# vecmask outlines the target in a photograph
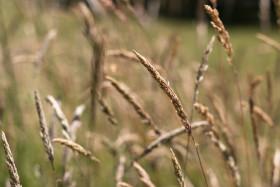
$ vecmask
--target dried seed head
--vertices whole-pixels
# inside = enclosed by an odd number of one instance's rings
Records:
[[[61,109],[58,103],[54,97],[50,95],[48,97],[47,95],[46,101],[50,103],[54,110],[56,114],[56,115],[60,122],[62,127],[62,133],[66,138],[70,140],[71,139],[70,132],[70,127],[67,119]]]
[[[147,186],[145,187],[155,187],[155,186],[152,182],[149,175],[137,162],[133,162],[133,166],[137,171],[138,175],[140,176],[140,180]]]
[[[239,187],[241,184],[241,179],[239,171],[237,166],[236,161],[233,156],[232,156],[223,142],[222,143],[218,136],[214,131],[210,130],[205,133],[210,137],[211,142],[212,141],[222,154],[224,159],[226,160],[226,162],[230,169],[231,173],[232,176],[234,180],[235,186]]]
[[[224,26],[222,22],[219,17],[219,13],[217,9],[213,9],[208,5],[204,5],[205,9],[208,15],[211,17],[212,21],[211,23],[212,25],[215,29],[217,33],[217,38],[219,42],[223,45],[227,53],[229,58],[229,62],[231,62],[232,64],[233,58],[233,50],[230,41],[229,35]]]
[[[195,102],[194,106],[196,110],[198,110],[199,113],[203,116],[204,116],[207,121],[212,125],[214,125],[214,118],[212,114],[210,112],[209,114],[209,110],[208,107],[203,106],[202,104],[196,103]]]
[[[3,145],[5,153],[6,159],[6,163],[7,165],[10,178],[10,182],[11,186],[16,187],[21,187],[20,180],[19,182],[19,177],[16,166],[14,161],[13,156],[11,151],[7,140],[4,132],[2,130],[2,137]]]
[[[177,159],[172,149],[170,147],[171,156],[174,169],[176,177],[177,177],[178,182],[180,186],[180,187],[184,187],[185,185],[184,179],[181,168]]]
[[[59,143],[68,147],[71,148],[71,149],[79,154],[89,158],[90,159],[96,162],[101,163],[101,161],[94,156],[93,156],[91,152],[85,149],[80,145],[72,141],[60,138],[56,138],[51,141],[58,143]]]
[[[138,58],[142,64],[150,73],[155,80],[159,83],[160,87],[171,100],[172,103],[177,113],[177,114],[181,119],[181,121],[183,125],[186,129],[189,135],[191,134],[191,127],[186,114],[180,101],[178,97],[173,90],[168,84],[168,83],[160,74],[156,69],[156,68],[151,65],[145,58],[134,50],[135,51],[133,51]]]
[[[45,116],[42,106],[40,98],[40,95],[38,91],[36,90],[34,93],[35,97],[36,107],[39,119],[40,127],[40,134],[44,144],[45,150],[47,154],[53,168],[54,168],[53,163],[53,158],[54,160],[53,154],[54,156],[54,151],[50,138],[49,133]]]
[[[158,136],[159,134],[160,136],[161,132],[155,124],[151,117],[149,115],[143,108],[133,95],[135,95],[129,92],[127,86],[126,86],[123,84],[122,84],[113,78],[109,76],[106,76],[105,79],[110,82],[115,89],[123,96],[125,100],[127,100],[129,104],[131,104],[137,113],[142,119],[143,120],[147,122],[147,124],[151,126],[151,127]]]
[[[114,114],[111,108],[104,98],[102,97],[100,93],[96,94],[98,95],[98,100],[100,105],[101,105],[103,113],[107,116],[108,121],[113,125],[117,125],[118,123],[117,119],[116,119]]]

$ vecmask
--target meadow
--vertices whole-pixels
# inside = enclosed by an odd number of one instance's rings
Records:
[[[198,38],[196,30],[197,22],[159,18],[159,20],[143,20],[142,26],[130,11],[125,12],[127,20],[123,21],[110,11],[103,15],[93,15],[82,5],[76,5],[70,9],[64,10],[52,4],[28,1],[21,2],[0,0],[0,130],[5,133],[11,150],[21,186],[193,186],[280,186],[280,168],[279,125],[280,95],[279,82],[280,60],[279,27],[275,24],[270,32],[264,34],[272,40],[263,37],[258,26],[238,26],[225,25],[233,50],[233,56],[228,55],[218,38],[212,36],[219,35],[210,24],[211,18],[207,18],[208,30],[205,39]],[[9,180],[14,181],[6,165],[7,157],[1,143],[0,156],[0,186],[9,186]],[[180,128],[180,132],[174,138],[160,142],[153,150],[143,157],[139,157],[154,141]],[[178,160],[174,170],[170,148],[173,150]],[[192,131],[181,129],[192,124]],[[53,167],[49,160],[53,148]],[[35,90],[41,99],[34,99]],[[237,86],[241,89],[239,98]],[[237,77],[234,71],[234,66],[237,71]]]

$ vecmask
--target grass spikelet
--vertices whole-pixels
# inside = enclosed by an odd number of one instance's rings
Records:
[[[78,129],[81,125],[81,123],[80,118],[85,108],[85,105],[82,104],[82,105],[77,106],[75,110],[74,114],[72,118],[72,121],[70,127],[70,134],[73,141],[75,141],[76,137],[76,133]]]
[[[79,128],[80,128],[81,124],[80,118],[85,108],[85,105],[82,104],[82,105],[77,106],[75,110],[74,115],[73,115],[71,124],[69,129],[70,133],[71,140],[74,141],[76,140],[76,133]],[[72,153],[70,149],[66,147],[65,147],[63,155],[63,166],[64,176],[67,175],[66,167],[67,167],[68,162],[71,158],[72,157]]]
[[[181,127],[174,129],[162,135],[148,145],[141,154],[134,159],[136,161],[142,158],[151,152],[156,148],[163,144],[167,143],[168,142],[174,138],[180,135],[181,135],[186,132],[186,130],[184,126],[181,126]],[[206,121],[199,121],[191,124],[193,130],[197,128],[202,127],[209,126],[209,123]]]
[[[136,62],[140,61],[139,60],[135,54],[133,52],[125,50],[126,49],[118,49],[114,50],[108,50],[106,54],[107,56],[111,56],[114,57],[128,60]],[[158,64],[153,63],[153,66],[160,72],[165,72],[164,68]],[[149,62],[151,62],[150,58],[149,60],[148,58]]]
[[[125,59],[133,61],[138,61],[138,59],[134,54],[133,52],[128,51],[124,49],[118,49],[116,50],[107,50],[106,54],[107,56],[111,56]]]
[[[240,186],[241,184],[241,179],[240,174],[238,168],[236,164],[236,160],[234,158],[229,152],[227,148],[220,140],[217,135],[213,131],[209,131],[205,133],[210,137],[210,139],[220,151],[221,152],[223,156],[226,161],[226,162],[230,169],[232,177],[233,177],[235,186]]]
[[[233,58],[233,53],[232,44],[231,46],[229,35],[224,26],[222,22],[219,17],[219,13],[217,9],[213,9],[208,5],[206,5],[204,6],[207,13],[211,18],[212,19],[211,23],[212,25],[215,29],[217,33],[217,38],[219,42],[223,45],[226,51],[228,56],[232,59],[229,60],[230,64]]]
[[[256,152],[257,157],[258,161],[259,163],[260,161],[260,156],[259,143],[258,126],[258,122],[255,114],[253,109],[254,107],[254,102],[251,98],[249,101],[250,114],[252,127],[254,139]]]
[[[231,46],[229,35],[219,17],[219,13],[217,9],[213,9],[208,5],[204,5],[205,9],[207,13],[211,17],[212,21],[211,23],[212,25],[215,29],[217,33],[217,37],[219,42],[223,45],[229,58],[228,59],[229,62],[232,66],[234,75],[235,83],[237,90],[239,103],[240,111],[240,121],[242,125],[243,136],[244,142],[244,149],[246,160],[247,175],[248,181],[248,186],[251,186],[251,179],[250,162],[248,148],[247,136],[244,118],[244,116],[242,104],[242,97],[241,90],[239,82],[238,72],[236,66],[233,54],[232,44]]]
[[[251,79],[249,83],[250,84],[249,95],[249,105],[251,121],[253,133],[255,145],[256,153],[259,164],[260,162],[260,157],[261,155],[259,145],[258,124],[256,123],[258,123],[255,112],[254,111],[254,93],[257,86],[258,85],[260,84],[263,78],[260,76],[257,77],[253,79],[249,77]]]
[[[263,78],[262,76],[259,76],[255,78],[250,82],[250,95],[253,96],[254,95],[254,91],[258,85],[262,82]]]
[[[201,169],[206,185],[207,186],[208,186],[207,181],[200,157],[199,155],[197,143],[195,141],[193,136],[192,135],[191,130],[191,126],[188,120],[187,116],[179,99],[173,90],[169,85],[167,82],[153,66],[142,56],[134,50],[135,51],[133,51],[138,58],[142,64],[150,73],[155,80],[159,83],[160,87],[170,99],[177,113],[177,114],[181,120],[181,122],[185,128],[189,136],[191,136],[193,142],[195,146]]]
[[[54,156],[54,151],[53,146],[50,139],[49,133],[45,116],[42,106],[39,92],[36,90],[34,93],[35,97],[36,107],[39,119],[40,127],[40,134],[44,144],[45,150],[51,163],[53,170],[54,168],[53,164]]]
[[[232,177],[233,177],[235,186],[240,186],[241,184],[241,179],[239,171],[237,167],[235,158],[233,156],[229,150],[226,146],[220,139],[218,134],[214,127],[214,121],[213,116],[210,112],[209,114],[208,108],[200,104],[196,104],[195,109],[197,109],[200,114],[211,124],[212,122],[212,124],[208,130],[204,133],[210,137],[210,139],[222,154],[226,162],[230,169]]]
[[[113,125],[117,125],[118,123],[117,119],[116,119],[114,114],[112,110],[106,101],[101,95],[102,94],[98,93],[98,100],[100,105],[101,105],[103,113],[105,114],[109,122]]]
[[[2,137],[3,145],[5,153],[6,159],[6,163],[7,165],[10,178],[10,183],[12,187],[21,187],[22,185],[20,183],[19,177],[16,166],[14,161],[13,156],[11,151],[7,140],[4,132],[2,130]]]
[[[184,187],[185,185],[184,179],[181,168],[177,159],[172,149],[170,148],[171,155],[173,167],[174,167],[175,174],[177,178],[178,182],[180,186],[180,187]]]
[[[214,117],[210,112],[209,114],[209,110],[208,107],[203,106],[202,104],[196,103],[195,102],[194,106],[196,110],[198,110],[201,115],[208,121],[211,126],[215,125],[214,124]]]
[[[159,83],[160,87],[167,95],[170,98],[173,105],[177,113],[180,118],[183,125],[186,129],[187,132],[190,136],[191,132],[191,126],[187,118],[187,116],[179,99],[173,90],[169,85],[167,82],[153,66],[142,56],[134,50],[135,51],[133,51],[140,61],[150,73],[155,80]]]
[[[157,135],[160,135],[161,133],[160,131],[153,121],[149,115],[143,108],[140,104],[132,95],[132,94],[127,91],[128,89],[123,87],[125,86],[113,78],[109,76],[106,76],[105,79],[110,82],[115,89],[131,104],[137,113],[142,119],[147,124],[151,126],[151,127]]]
[[[234,148],[233,138],[230,132],[229,126],[228,125],[228,121],[224,110],[220,105],[218,102],[216,97],[217,97],[214,93],[210,93],[212,94],[209,94],[210,99],[213,105],[214,110],[215,110],[218,115],[221,122],[222,122],[222,126],[220,126],[221,134],[222,137],[228,147],[230,152],[236,160],[236,154]]]
[[[65,137],[65,138],[70,139],[71,139],[70,132],[70,127],[67,119],[61,109],[58,103],[53,96],[49,95],[48,97],[47,95],[46,101],[50,103],[56,114],[56,115],[60,122],[62,127],[62,132]]]
[[[270,116],[259,107],[255,106],[254,107],[254,111],[258,117],[259,117],[268,124],[272,127],[276,125],[274,123]]]
[[[190,124],[192,121],[193,117],[194,105],[196,102],[198,97],[199,91],[199,86],[200,84],[203,80],[204,79],[203,74],[208,69],[208,65],[206,64],[208,60],[210,54],[211,54],[214,41],[215,41],[215,36],[212,36],[211,40],[210,41],[207,46],[202,58],[200,65],[196,73],[193,98],[191,107],[190,118]],[[188,143],[186,149],[187,151],[185,159],[186,158],[187,160],[188,155],[187,155],[189,151],[188,152],[189,146],[189,136],[188,139]],[[184,171],[186,171],[186,165],[184,162],[183,167]]]
[[[149,175],[141,166],[141,165],[136,162],[133,162],[133,166],[136,170],[139,176],[140,176],[140,180],[144,183],[146,187],[155,187],[155,186],[152,182]]]
[[[273,121],[269,115],[262,109],[258,106],[254,105],[253,109],[255,114],[257,115],[255,116],[257,116],[265,122],[271,127],[274,127],[275,125]],[[243,101],[242,104],[245,107],[249,109],[249,104],[247,102]]]
[[[77,153],[86,157],[87,157],[93,161],[98,162],[96,163],[101,163],[101,161],[97,158],[94,156],[93,156],[91,152],[85,149],[80,145],[70,140],[60,138],[56,138],[52,140],[52,142],[61,143],[59,144],[64,145],[71,149],[75,152],[77,152]]]
[[[265,43],[273,48],[277,51],[280,52],[280,43],[273,39],[263,34],[259,33],[256,35],[256,37]]]
[[[160,87],[170,99],[177,113],[177,114],[181,120],[181,122],[185,128],[189,136],[191,136],[193,142],[195,146],[197,155],[203,175],[206,185],[207,186],[208,186],[205,174],[200,158],[198,150],[198,144],[196,143],[194,138],[191,132],[191,126],[188,120],[186,113],[185,113],[182,105],[178,97],[173,90],[169,85],[167,82],[153,66],[142,56],[134,50],[135,51],[133,51],[138,58],[142,64],[150,73],[155,80],[159,83]]]
[[[52,114],[49,124],[49,131],[50,139],[52,139],[56,137],[57,133],[57,124],[58,120],[56,116],[56,112],[54,111],[53,110]],[[56,99],[59,105],[61,105],[61,101],[60,98],[58,98]]]
[[[190,118],[190,122],[192,122],[193,113],[194,105],[197,99],[198,95],[198,90],[200,82],[203,80],[203,72],[205,72],[207,70],[208,66],[206,64],[208,60],[210,54],[211,54],[214,41],[215,41],[215,37],[213,36],[208,44],[206,49],[203,55],[202,60],[196,74],[195,84],[194,89],[194,94],[193,98],[191,111]]]

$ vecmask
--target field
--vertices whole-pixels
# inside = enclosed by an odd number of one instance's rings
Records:
[[[216,37],[211,50],[205,53],[209,42],[217,33],[208,20],[208,30],[205,41],[197,38],[196,22],[167,19],[145,21],[142,27],[138,21],[127,13],[127,21],[122,21],[112,13],[94,16],[94,24],[91,15],[80,4],[66,11],[52,5],[36,3],[30,1],[22,2],[1,0],[0,6],[0,130],[5,133],[13,156],[21,186],[126,186],[179,186],[265,186],[280,186],[279,172],[280,168],[279,127],[280,92],[279,85],[280,60],[279,55],[279,29],[276,25],[265,35],[277,41],[273,47],[268,39],[262,40],[256,36],[261,32],[258,26],[237,26],[225,25],[233,48],[234,62]],[[137,161],[149,176],[139,174],[139,168],[134,160],[155,140],[184,125],[188,127],[192,122],[200,127],[193,127],[192,132],[183,131],[171,140],[161,142],[157,147]],[[1,143],[0,160],[0,186],[9,186],[10,175],[6,165],[7,157]],[[75,142],[88,151],[86,156],[76,153],[57,142],[68,139],[71,143]],[[179,184],[177,180],[181,176],[174,174],[170,148],[172,148],[180,164],[185,184]],[[53,169],[46,150],[53,146],[54,151],[53,160]],[[35,89],[40,96],[42,107],[36,107],[34,96]],[[146,58],[154,68],[145,67],[145,60],[137,53]],[[44,138],[57,139],[48,143],[40,137],[40,130]],[[45,114],[46,122],[37,114],[37,110]],[[201,69],[202,76],[197,73],[202,62],[206,64]],[[159,72],[166,82],[156,76],[150,75]],[[83,110],[80,114],[74,113],[78,106]],[[101,162],[94,160],[89,156],[89,152]],[[54,110],[53,104],[61,108]],[[177,96],[167,94],[173,91]],[[242,97],[238,98],[238,88]],[[189,121],[185,122],[184,113]],[[195,95],[195,86],[199,87]],[[233,73],[236,67],[237,74]]]

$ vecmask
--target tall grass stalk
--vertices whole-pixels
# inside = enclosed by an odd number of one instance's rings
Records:
[[[205,9],[207,13],[208,13],[212,20],[211,24],[215,29],[217,33],[217,38],[219,42],[223,45],[229,58],[228,59],[229,62],[232,67],[234,75],[235,83],[237,90],[239,102],[240,114],[240,119],[242,126],[244,141],[244,146],[246,161],[247,172],[248,186],[252,186],[251,178],[250,165],[247,136],[246,128],[244,120],[244,114],[242,104],[242,97],[238,73],[236,66],[235,60],[234,59],[232,45],[231,46],[229,35],[219,17],[219,13],[217,9],[216,8],[212,9],[209,5],[205,5]]]

